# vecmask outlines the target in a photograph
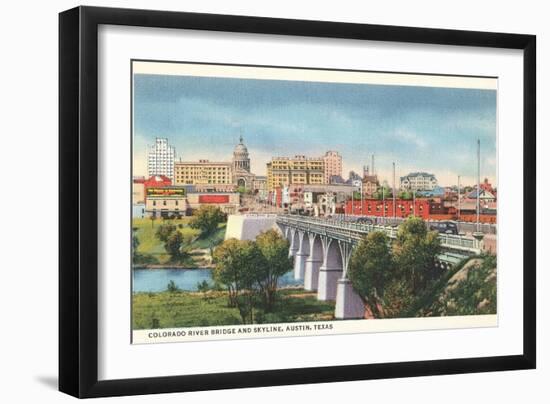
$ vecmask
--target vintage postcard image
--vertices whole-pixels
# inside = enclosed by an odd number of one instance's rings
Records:
[[[132,343],[178,342],[244,338],[283,337],[497,326],[497,78],[208,64],[133,60],[132,65],[132,220],[131,229]]]

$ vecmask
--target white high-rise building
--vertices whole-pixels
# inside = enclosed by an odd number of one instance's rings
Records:
[[[148,173],[149,177],[156,175],[164,175],[174,181],[175,147],[168,145],[168,139],[164,138],[156,138],[155,142],[156,143],[149,147],[147,155]]]

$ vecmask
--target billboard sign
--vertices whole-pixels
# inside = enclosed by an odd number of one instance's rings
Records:
[[[148,187],[146,191],[146,193],[148,197],[159,196],[178,196],[182,197],[185,196],[186,192],[185,193],[185,188],[177,187]]]
[[[210,195],[206,194],[208,195],[199,195],[199,203],[210,204],[220,204],[229,203],[229,195]]]

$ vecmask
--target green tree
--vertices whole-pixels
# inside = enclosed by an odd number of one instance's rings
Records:
[[[175,231],[169,235],[164,244],[165,249],[170,256],[172,261],[178,261],[186,255],[186,251],[182,248],[185,244],[186,240],[183,236],[181,232]]]
[[[237,258],[240,246],[239,240],[233,239],[226,240],[215,249],[213,255],[213,259],[215,266],[213,273],[213,277],[216,283],[221,284],[226,286],[228,290],[229,306],[232,307],[236,307],[236,298],[240,288],[238,262]]]
[[[240,274],[241,280],[242,292],[237,302],[237,306],[241,314],[244,323],[254,323],[254,311],[259,290],[259,285],[258,280],[261,275],[262,268],[265,267],[265,260],[257,244],[252,241],[244,241],[241,256],[241,269]]]
[[[259,234],[256,238],[256,242],[264,260],[263,265],[258,270],[258,281],[261,290],[266,311],[271,311],[276,295],[279,278],[292,268],[292,261],[288,256],[289,242],[273,229]]]
[[[384,298],[387,287],[392,280],[393,272],[393,265],[389,240],[384,232],[372,232],[361,240],[352,255],[349,266],[348,275],[356,292],[360,295],[365,303],[369,308],[374,317],[379,318],[384,316]]]
[[[413,296],[419,296],[426,288],[430,281],[434,279],[436,275],[435,266],[435,259],[440,250],[440,244],[437,232],[432,231],[428,231],[424,222],[421,218],[410,216],[405,222],[400,225],[393,247],[393,252],[397,270],[400,272],[401,278],[406,280]]]
[[[253,195],[253,193],[254,193],[252,189],[247,188],[243,186],[239,186],[236,191],[242,195]]]
[[[157,229],[155,234],[158,239],[166,243],[170,237],[176,230],[176,226],[172,224],[161,224]]]
[[[413,195],[412,192],[406,191],[402,191],[397,194],[398,198],[404,200],[411,200],[413,199]]]
[[[373,198],[376,199],[380,200],[385,199],[391,199],[393,196],[392,190],[390,187],[386,186],[380,186],[377,190],[373,195]]]
[[[384,297],[383,313],[385,318],[389,318],[402,317],[404,312],[410,309],[417,300],[419,298],[414,295],[407,279],[400,277],[398,268],[395,268],[393,277],[386,287]]]
[[[217,229],[218,225],[226,220],[226,216],[218,207],[209,205],[203,205],[195,212],[192,218],[189,223],[189,226],[194,229],[198,229],[201,231],[201,235],[205,236],[211,233]]]
[[[243,323],[252,323],[254,320],[254,308],[256,301],[256,297],[259,287],[257,280],[259,277],[259,271],[265,263],[261,252],[255,242],[251,241],[244,241],[233,239],[226,240],[214,250],[214,259],[216,264],[213,275],[215,281],[225,285],[228,290],[229,302],[230,306],[237,307],[241,316]]]
[[[139,255],[138,250],[140,243],[137,233],[138,228],[133,226],[132,231],[132,259],[135,264],[138,260]]]

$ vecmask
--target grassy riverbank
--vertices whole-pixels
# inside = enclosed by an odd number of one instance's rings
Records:
[[[138,254],[144,258],[142,267],[151,266],[163,266],[206,267],[210,266],[211,257],[210,249],[222,242],[225,236],[226,223],[220,224],[215,232],[205,237],[201,237],[199,230],[189,227],[190,217],[185,217],[181,219],[166,220],[158,219],[153,221],[149,219],[133,218],[132,224],[139,241],[139,245],[137,249]],[[170,256],[165,252],[164,243],[155,236],[157,229],[163,224],[169,223],[175,225],[177,229],[183,236],[192,240],[189,248],[191,253],[182,262],[178,263],[170,262]]]
[[[205,293],[180,291],[174,292],[165,292],[156,293],[137,293],[133,295],[132,315],[133,329],[140,329],[203,326],[232,325],[241,324],[241,318],[237,308],[228,307],[227,293],[223,291],[209,291]],[[317,301],[316,292],[308,292],[301,289],[283,289],[278,292],[278,298],[271,313],[266,313],[260,308],[255,311],[255,323],[278,323],[329,320],[334,318],[334,302],[327,302]]]

